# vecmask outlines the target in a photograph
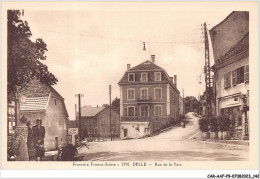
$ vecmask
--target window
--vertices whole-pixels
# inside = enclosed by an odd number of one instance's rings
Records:
[[[128,76],[128,81],[130,82],[134,82],[135,80],[135,74],[133,73],[129,73]]]
[[[55,105],[57,105],[56,98],[55,100]]]
[[[135,89],[127,89],[127,99],[130,100],[134,100],[135,98]]]
[[[141,99],[145,100],[148,99],[148,88],[142,88],[140,89],[141,93]]]
[[[162,116],[162,106],[160,105],[155,105],[154,108],[155,108],[154,111],[155,116]]]
[[[157,99],[162,99],[162,88],[155,88],[154,91],[154,98]]]
[[[245,67],[245,71],[244,76],[245,82],[248,82],[249,80],[249,65],[246,65]]]
[[[244,66],[237,69],[237,84],[243,83],[244,81],[244,74],[245,76],[244,71]]]
[[[224,76],[224,88],[227,88],[231,86],[231,72],[227,72],[229,73],[225,73]]]
[[[129,107],[128,108],[128,116],[135,116],[135,107],[133,106]]]
[[[233,70],[235,71],[232,71],[232,84],[234,87],[237,83],[237,70]]]
[[[148,74],[146,73],[141,73],[141,81],[143,82],[147,82],[148,80],[148,76],[147,78]]]
[[[140,106],[140,115],[143,116],[149,116],[149,110],[148,106]]]
[[[154,76],[155,80],[156,81],[161,81],[161,72],[156,72],[154,73],[155,77]]]

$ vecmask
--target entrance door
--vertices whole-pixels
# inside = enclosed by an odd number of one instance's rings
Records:
[[[124,137],[127,137],[127,129],[123,129],[124,131]]]

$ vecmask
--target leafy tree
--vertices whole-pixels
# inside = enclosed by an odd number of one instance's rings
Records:
[[[47,47],[42,39],[37,39],[34,43],[30,38],[32,34],[27,22],[20,19],[21,13],[19,10],[7,10],[8,18],[8,24],[7,41],[8,45],[7,62],[7,81],[8,95],[14,94],[20,91],[26,87],[32,79],[40,80],[43,84],[50,85],[56,84],[58,81],[54,74],[50,73],[47,66],[40,61],[46,60],[45,52],[47,51]]]
[[[195,111],[195,108],[197,111],[199,104],[199,103],[197,99],[193,96],[187,96],[187,98],[186,96],[184,100],[185,106],[185,110],[186,112],[191,111]]]
[[[120,107],[120,99],[116,97],[112,102],[112,104],[111,105],[116,108],[119,109]]]

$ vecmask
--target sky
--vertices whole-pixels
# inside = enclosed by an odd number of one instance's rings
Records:
[[[65,99],[65,104],[68,111],[70,120],[75,120],[75,105],[77,101],[75,94],[84,94],[81,104],[95,106],[109,103],[108,85],[112,84],[112,100],[120,95],[118,83],[126,70],[128,63],[133,67],[147,60],[150,60],[150,55],[155,55],[155,63],[166,70],[169,76],[177,75],[177,87],[181,93],[184,88],[184,96],[197,96],[203,93],[205,86],[203,75],[203,67],[205,62],[203,38],[201,27],[202,23],[207,22],[209,30],[219,23],[233,11],[211,7],[211,10],[206,10],[200,11],[195,8],[182,9],[162,4],[147,4],[145,5],[126,6],[122,4],[118,6],[107,4],[103,6],[92,4],[90,8],[75,10],[38,10],[24,9],[24,14],[23,19],[27,21],[31,29],[33,35],[32,40],[36,38],[42,38],[47,45],[48,52],[46,53],[47,59],[44,63],[49,67],[49,71],[56,75],[58,82],[54,87]],[[210,49],[211,65],[215,64],[214,63],[211,46]],[[202,82],[200,85],[198,78],[202,73]],[[143,41],[146,46],[146,51],[143,51]]]

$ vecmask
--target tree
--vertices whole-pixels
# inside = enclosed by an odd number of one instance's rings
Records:
[[[120,99],[116,97],[112,102],[112,104],[111,105],[116,108],[119,109],[120,107]]]
[[[7,10],[8,18],[8,24],[7,41],[8,45],[7,62],[7,81],[8,95],[16,94],[23,89],[27,87],[31,80],[34,79],[40,80],[41,83],[48,85],[52,85],[57,83],[58,81],[54,74],[50,73],[47,66],[41,62],[46,60],[45,52],[47,51],[47,47],[43,40],[39,38],[34,42],[30,39],[32,35],[30,28],[28,25],[27,21],[23,21],[20,19],[21,13],[19,10]]]
[[[191,111],[195,112],[193,111],[198,110],[199,103],[197,99],[193,96],[187,96],[187,98],[186,96],[184,100],[185,106],[185,111]]]

